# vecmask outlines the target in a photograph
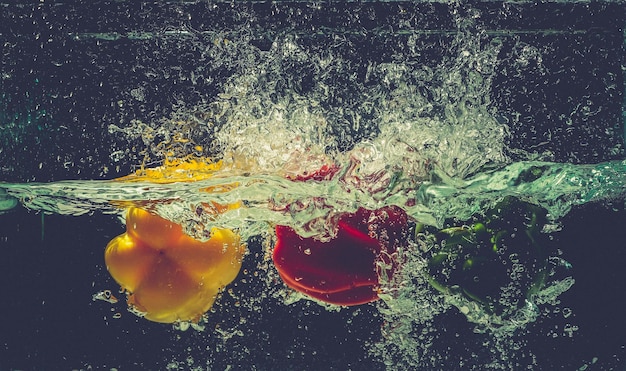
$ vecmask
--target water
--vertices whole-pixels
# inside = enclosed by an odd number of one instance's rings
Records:
[[[150,332],[177,343],[154,344],[161,358],[120,356],[107,360],[64,357],[63,349],[48,361],[73,367],[121,367],[134,363],[160,368],[265,369],[269,368],[396,369],[507,369],[586,366],[615,367],[624,361],[624,340],[617,335],[605,351],[593,347],[575,359],[549,357],[541,347],[561,349],[565,355],[594,337],[585,305],[565,301],[591,282],[576,263],[595,268],[608,263],[579,259],[586,247],[579,224],[592,231],[593,220],[623,222],[626,164],[623,159],[622,74],[624,7],[618,4],[565,4],[352,3],[337,5],[308,2],[265,4],[182,3],[135,4],[121,2],[91,11],[65,4],[3,5],[4,54],[11,57],[2,69],[2,107],[0,209],[9,223],[16,214],[17,227],[41,231],[40,243],[62,240],[49,225],[102,235],[92,247],[98,257],[108,238],[121,233],[118,221],[127,205],[140,205],[183,225],[186,232],[202,240],[213,225],[237,229],[251,246],[240,278],[211,311],[205,333],[171,332],[123,314],[123,304],[84,309],[105,314],[91,324],[69,326],[104,326],[113,338],[132,333],[123,339],[132,349],[143,349],[134,339]],[[316,305],[282,287],[268,257],[274,224],[293,226],[301,235],[328,238],[335,230],[336,215],[362,207],[375,208],[398,205],[419,223],[410,244],[397,255],[403,269],[384,285],[379,303],[344,310]],[[462,232],[492,262],[476,271],[462,268],[465,251],[441,266],[432,263],[439,251],[447,251],[440,230],[488,221],[503,235],[496,255],[477,234]],[[191,156],[222,163],[219,170],[185,183],[126,182],[113,179],[172,160]],[[340,170],[331,180],[301,182],[293,178],[331,164]],[[616,224],[613,230],[596,233],[595,245],[605,238],[617,263],[623,261]],[[105,274],[84,273],[73,281],[94,280],[88,300],[102,288],[116,290]],[[592,317],[616,306],[621,279],[613,277],[595,284],[617,288]],[[210,200],[224,205],[241,201],[245,206],[216,216],[202,210]],[[12,250],[20,232],[7,229],[5,242]],[[75,228],[66,227],[79,222],[57,216],[78,216],[93,221]],[[41,223],[18,222],[29,218],[22,208],[41,215]],[[7,348],[15,347],[17,332],[10,332]],[[598,208],[582,223],[574,218]],[[54,250],[71,242],[47,243]],[[29,367],[9,360],[6,367]],[[21,260],[15,256],[3,271]]]

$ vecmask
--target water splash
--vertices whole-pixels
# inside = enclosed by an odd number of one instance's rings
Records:
[[[538,162],[521,162],[512,164],[501,169],[488,171],[462,181],[446,180],[416,182],[400,172],[382,175],[384,186],[372,193],[370,184],[355,188],[351,181],[354,176],[350,167],[329,182],[301,182],[286,178],[281,174],[251,174],[248,169],[225,168],[210,179],[190,183],[156,184],[148,182],[130,183],[111,181],[64,181],[52,183],[36,183],[18,184],[0,183],[2,211],[8,211],[19,202],[30,210],[67,215],[82,215],[96,212],[120,213],[123,207],[131,204],[153,209],[173,221],[184,224],[197,217],[196,207],[204,203],[230,204],[242,201],[245,206],[205,220],[207,228],[217,225],[246,230],[246,224],[273,223],[290,225],[309,237],[324,230],[303,230],[304,226],[319,218],[329,217],[336,213],[353,212],[360,206],[372,209],[390,205],[401,206],[411,216],[423,223],[442,228],[444,219],[454,217],[464,221],[494,206],[504,198],[511,196],[545,208],[551,219],[557,220],[565,215],[573,206],[595,201],[618,199],[624,196],[626,184],[626,161],[617,161],[591,165],[579,165]],[[227,189],[219,193],[207,193],[204,189]],[[297,200],[300,208],[286,208]]]
[[[528,152],[507,148],[516,115],[505,117],[494,105],[494,81],[501,70],[519,74],[528,65],[543,69],[541,51],[520,43],[508,58],[514,61],[511,68],[502,60],[503,38],[512,33],[491,31],[481,24],[481,11],[455,3],[447,7],[443,29],[423,29],[418,16],[406,16],[399,6],[396,33],[381,29],[307,30],[298,33],[295,24],[308,26],[320,9],[283,9],[288,27],[268,31],[258,26],[258,15],[249,8],[236,10],[236,26],[219,30],[188,27],[145,33],[76,35],[77,39],[119,40],[124,39],[162,43],[164,53],[177,54],[181,37],[201,52],[202,66],[188,72],[166,66],[144,64],[133,66],[149,79],[158,76],[212,86],[216,93],[193,89],[194,103],[178,102],[166,118],[156,108],[136,119],[108,125],[109,133],[134,144],[109,155],[113,162],[143,160],[139,166],[154,166],[167,159],[200,156],[225,163],[216,176],[193,183],[156,184],[107,181],[74,181],[16,184],[0,183],[0,211],[8,211],[19,203],[30,210],[67,215],[102,213],[121,214],[123,207],[134,205],[149,209],[184,226],[186,233],[203,240],[213,225],[239,230],[246,239],[256,235],[267,235],[270,224],[290,225],[302,235],[325,238],[335,232],[335,215],[365,207],[373,209],[388,205],[400,206],[419,222],[441,229],[450,218],[462,222],[481,215],[509,196],[545,208],[551,221],[558,221],[574,205],[625,197],[626,162],[615,161],[592,165],[579,165],[534,161]],[[507,359],[522,346],[509,338],[537,318],[541,305],[555,305],[555,298],[574,284],[570,277],[554,279],[537,288],[530,300],[513,304],[514,294],[503,299],[510,312],[495,315],[457,290],[436,290],[428,276],[428,254],[438,248],[427,232],[402,252],[403,270],[386,287],[379,309],[385,320],[383,342],[370,345],[389,367],[437,367],[446,356],[434,345],[438,335],[437,318],[456,309],[486,338],[494,369],[513,365]],[[294,176],[331,164],[340,170],[332,180],[303,182],[293,180]],[[133,86],[120,106],[144,105],[156,94],[150,86]],[[363,61],[350,57],[353,51],[373,41],[382,52]],[[204,210],[210,203],[229,204],[241,201],[244,206],[218,215]],[[367,21],[333,8],[336,17],[349,23]],[[503,288],[517,294],[523,281],[515,275]],[[375,9],[362,16],[379,17]],[[525,161],[511,162],[511,155]],[[225,189],[210,194],[206,189]]]

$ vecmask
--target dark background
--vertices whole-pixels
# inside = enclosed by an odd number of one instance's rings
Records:
[[[162,369],[175,360],[184,370],[191,367],[184,362],[191,356],[193,365],[222,371],[230,364],[235,370],[310,370],[385,369],[381,362],[367,353],[366,343],[379,340],[381,321],[374,306],[368,305],[331,312],[311,302],[300,302],[287,306],[268,296],[256,306],[234,305],[237,300],[229,295],[222,296],[209,318],[206,331],[175,331],[168,325],[152,323],[127,312],[123,300],[115,304],[92,300],[92,294],[108,288],[120,299],[115,282],[109,276],[103,263],[103,249],[110,239],[124,230],[119,223],[109,216],[73,217],[53,215],[44,217],[42,233],[42,217],[20,209],[0,217],[2,233],[0,240],[0,291],[3,297],[0,303],[0,370],[136,369]],[[621,206],[591,205],[575,208],[563,221],[563,230],[555,234],[554,245],[563,251],[563,258],[572,264],[570,274],[576,279],[575,285],[559,297],[561,308],[570,308],[573,314],[566,319],[561,313],[544,314],[523,333],[513,336],[524,345],[514,359],[521,366],[533,364],[529,353],[535,354],[537,369],[576,369],[588,363],[591,370],[626,369],[626,325],[622,306],[626,272],[623,268],[626,257],[623,242],[626,238],[626,212]],[[444,369],[466,369],[472,366],[480,368],[492,360],[493,354],[481,344],[489,337],[473,333],[471,324],[454,308],[434,319],[436,329],[435,350],[449,358],[438,363]],[[260,296],[265,289],[264,278],[267,272],[257,267],[262,251],[259,241],[252,241],[250,248],[252,255],[246,257],[242,272],[232,287],[235,296],[246,298]],[[243,333],[225,341],[213,331],[215,327],[240,329]],[[562,330],[567,323],[579,327],[570,338]],[[241,318],[245,318],[246,324],[237,325]],[[113,319],[114,313],[121,313],[121,318]],[[459,367],[459,360],[463,360],[465,367]]]
[[[496,39],[502,44],[497,58],[502,61],[494,74],[491,101],[499,120],[510,126],[509,155],[516,161],[518,149],[540,154],[551,152],[550,161],[580,163],[592,163],[622,158],[623,48],[624,7],[616,3],[571,4],[547,4],[484,2],[468,5],[424,4],[399,2],[322,4],[308,2],[242,3],[139,2],[117,1],[84,4],[27,2],[1,6],[0,43],[2,58],[0,86],[0,179],[16,182],[114,178],[126,174],[142,161],[149,145],[138,139],[107,131],[110,123],[125,128],[136,118],[150,125],[169,115],[177,104],[189,107],[213,101],[229,77],[245,72],[237,62],[248,57],[247,50],[233,50],[214,45],[224,39],[242,40],[261,51],[270,49],[274,39],[295,34],[304,51],[314,54],[332,53],[345,61],[346,70],[330,74],[328,81],[320,80],[310,63],[285,60],[282,66],[279,84],[304,95],[320,82],[333,87],[334,93],[323,103],[333,136],[360,139],[376,133],[376,119],[359,110],[362,90],[368,90],[364,75],[369,64],[401,60],[417,69],[426,66],[436,69],[460,51],[454,43],[457,32],[481,35],[484,44]],[[340,115],[341,106],[362,114],[359,130],[354,130],[350,117]],[[472,20],[469,26],[457,25],[452,14]],[[412,80],[426,97],[433,93],[427,86]],[[142,89],[144,100],[134,98],[133,89]],[[348,149],[352,142],[338,142],[339,149]],[[346,39],[342,47],[334,47],[336,38]],[[198,141],[211,149],[209,136]],[[414,46],[408,47],[409,40],[415,33]]]
[[[166,116],[181,98],[189,105],[211,101],[228,77],[238,72],[236,65],[218,64],[196,47],[199,42],[213,43],[214,31],[238,28],[245,20],[241,12],[256,14],[251,43],[266,51],[275,37],[293,32],[304,37],[303,44],[314,50],[334,35],[358,35],[344,57],[357,65],[391,60],[405,48],[404,30],[427,30],[419,40],[422,59],[416,63],[437,64],[456,29],[447,4],[376,3],[311,6],[307,3],[246,5],[173,3],[151,5],[128,1],[85,4],[24,2],[0,6],[2,61],[0,87],[0,180],[15,182],[111,178],[127,174],[143,158],[128,148],[143,149],[142,142],[107,133],[110,122],[121,125],[136,117],[148,121]],[[183,369],[188,356],[192,365],[222,369],[309,369],[383,369],[383,364],[367,355],[365,343],[378,340],[381,319],[372,305],[329,312],[315,304],[299,302],[287,307],[269,296],[256,307],[234,306],[237,300],[226,294],[210,315],[207,332],[176,332],[169,327],[138,319],[125,310],[123,301],[114,305],[90,299],[94,293],[104,289],[118,290],[103,265],[103,248],[110,239],[124,231],[119,222],[110,216],[44,216],[18,208],[0,218],[0,370],[133,369],[164,369],[175,359]],[[543,70],[531,61],[527,66],[503,65],[494,78],[492,103],[512,132],[508,144],[514,160],[516,147],[532,152],[552,151],[554,162],[591,163],[622,158],[622,136],[624,6],[616,3],[569,4],[489,3],[474,4],[481,13],[481,26],[503,40],[500,59],[516,54],[521,41],[538,47],[542,54]],[[520,340],[535,356],[538,369],[575,369],[589,363],[589,369],[626,369],[626,326],[622,306],[626,282],[626,229],[623,199],[610,204],[577,206],[562,222],[563,228],[553,240],[571,266],[576,285],[559,299],[574,312],[569,318],[554,314],[541,317]],[[441,367],[454,370],[463,358],[466,367],[485,365],[493,356],[461,315],[452,310],[435,319],[442,328],[435,345],[450,358]],[[252,242],[245,264],[249,274],[242,274],[233,286],[234,295],[260,296],[266,285],[253,275],[262,252],[260,241]],[[243,317],[242,334],[224,342],[213,330],[216,325],[233,329]],[[213,78],[195,81],[171,78],[175,74],[188,74],[205,65]],[[550,334],[567,323],[579,326],[572,337]],[[307,90],[306,66],[296,66],[300,88]],[[147,97],[141,103],[131,99],[130,90],[142,86]],[[167,32],[179,29],[198,30],[192,38]],[[520,351],[518,362],[523,366],[532,363],[528,352]],[[111,152],[125,151],[122,160],[112,160]]]
[[[185,362],[191,356],[195,366],[220,370],[230,364],[237,369],[345,369],[350,366],[369,365],[381,367],[369,359],[363,349],[365,341],[376,338],[379,328],[373,306],[330,312],[310,302],[286,306],[271,298],[263,299],[261,308],[235,307],[236,300],[225,294],[210,315],[206,331],[200,332],[190,329],[186,332],[174,331],[171,325],[152,323],[127,312],[124,296],[117,292],[118,286],[110,277],[104,265],[103,250],[110,239],[124,231],[119,222],[109,217],[76,218],[54,215],[45,217],[42,231],[41,216],[19,211],[2,216],[3,232],[0,247],[2,254],[0,287],[5,297],[0,303],[0,369],[45,370],[94,369],[164,369],[172,361],[181,362],[182,370],[191,368]],[[262,295],[264,275],[257,278],[251,275],[260,259],[253,254],[262,253],[260,243],[254,241],[248,246],[253,255],[247,256],[243,267],[249,274],[240,273],[236,285],[231,285],[235,296],[252,297]],[[92,300],[93,293],[109,288],[121,301],[115,304]],[[229,340],[223,340],[213,332],[216,325],[226,330],[236,327],[243,332]],[[114,313],[121,313],[121,318],[113,319]],[[241,317],[247,322],[238,326]]]

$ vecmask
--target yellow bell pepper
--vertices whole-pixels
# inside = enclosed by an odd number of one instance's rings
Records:
[[[198,321],[204,313],[210,309],[221,289],[235,279],[240,269],[245,248],[241,243],[239,236],[229,229],[212,229],[212,237],[206,242],[197,241],[184,233],[181,226],[142,209],[131,207],[127,213],[126,224],[127,232],[113,239],[107,246],[105,252],[105,262],[109,272],[128,294],[128,303],[134,311],[143,314],[146,319],[157,322],[168,323],[179,321]]]

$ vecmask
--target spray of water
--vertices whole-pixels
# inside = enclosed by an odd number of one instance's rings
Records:
[[[378,309],[384,318],[382,341],[371,345],[371,351],[390,368],[436,367],[452,357],[435,347],[439,329],[436,319],[452,310],[463,315],[484,338],[493,359],[492,369],[514,367],[513,354],[523,345],[510,337],[538,317],[540,306],[554,305],[556,297],[573,285],[573,278],[558,275],[567,268],[565,262],[544,266],[550,255],[527,266],[516,262],[512,249],[498,258],[511,270],[496,300],[503,310],[497,311],[445,281],[453,276],[434,277],[431,267],[432,259],[444,246],[433,236],[453,220],[460,222],[484,218],[486,212],[511,197],[547,211],[545,224],[556,222],[574,205],[625,196],[626,161],[587,165],[561,164],[531,160],[512,162],[507,153],[508,126],[500,122],[491,101],[494,73],[500,66],[501,39],[488,35],[479,25],[480,13],[457,5],[450,14],[455,30],[443,38],[439,54],[424,62],[423,35],[416,31],[402,34],[403,55],[363,62],[349,59],[345,53],[355,48],[355,40],[340,34],[320,34],[322,44],[289,32],[277,33],[268,46],[255,47],[252,25],[230,32],[197,35],[197,42],[217,65],[210,66],[231,71],[215,98],[193,105],[180,104],[168,117],[147,123],[139,120],[109,127],[109,133],[143,143],[143,167],[155,166],[165,159],[199,157],[222,162],[222,168],[211,177],[197,182],[161,184],[147,182],[81,181],[16,184],[0,183],[0,210],[7,211],[19,203],[30,210],[76,216],[98,212],[121,214],[120,205],[140,205],[182,225],[188,234],[204,240],[213,226],[237,229],[245,239],[258,235],[268,236],[271,224],[290,225],[302,235],[326,239],[336,231],[336,215],[363,207],[374,209],[389,205],[401,206],[415,221],[426,227],[397,255],[402,267],[390,282],[384,282]],[[339,168],[333,179],[305,182],[293,180],[297,175],[311,173],[325,165]],[[244,206],[219,215],[201,212],[212,201],[223,205],[241,201]],[[138,89],[129,93],[134,100],[146,99]],[[111,153],[112,157],[124,159],[124,153]],[[516,158],[532,157],[528,154],[516,153]],[[223,189],[219,192],[204,192],[208,189]],[[249,298],[252,307],[257,299]]]

